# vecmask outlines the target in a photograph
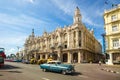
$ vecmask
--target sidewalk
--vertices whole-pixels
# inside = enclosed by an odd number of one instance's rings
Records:
[[[120,74],[120,65],[107,65],[105,63],[103,69],[109,72],[118,73]]]
[[[107,72],[115,73],[120,74],[120,65],[113,65],[101,64],[101,66],[98,64],[93,64],[95,63],[92,64],[88,63],[84,64],[80,64],[76,63],[78,64],[72,64],[76,66],[79,71],[80,66],[81,67],[82,67],[86,68],[84,67],[88,68],[92,68],[94,65],[94,68],[97,68]],[[81,70],[81,69],[80,68],[80,70]]]

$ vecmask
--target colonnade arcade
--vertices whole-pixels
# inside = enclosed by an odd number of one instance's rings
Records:
[[[63,50],[65,51],[62,51],[59,55],[59,51],[55,51],[52,53],[47,52],[45,53],[41,53],[37,52],[29,53],[28,57],[29,59],[28,60],[32,59],[30,58],[35,58],[36,60],[43,59],[47,59],[51,57],[55,60],[59,60],[63,62],[71,63],[74,62],[78,63],[85,62],[89,62],[90,60],[94,60],[95,55],[94,57],[95,54],[86,52],[87,51],[79,50],[73,50],[69,51],[71,50],[67,51]]]

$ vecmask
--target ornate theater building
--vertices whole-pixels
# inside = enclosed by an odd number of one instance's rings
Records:
[[[29,61],[29,59],[34,57],[36,60],[41,59],[49,59],[47,58],[51,57],[56,60],[61,60],[63,62],[71,63],[73,61],[77,62],[77,63],[93,61],[94,62],[100,60],[100,59],[102,55],[102,48],[100,43],[95,39],[94,35],[94,31],[92,30],[88,30],[82,22],[82,16],[81,16],[79,8],[77,7],[75,10],[74,16],[73,19],[73,24],[69,26],[65,26],[64,28],[58,28],[52,32],[50,33],[48,33],[45,31],[42,36],[36,37],[34,34],[34,29],[32,30],[32,34],[27,38],[24,45],[25,50],[25,56]]]

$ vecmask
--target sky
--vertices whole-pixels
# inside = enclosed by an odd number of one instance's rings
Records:
[[[34,28],[35,34],[36,36],[40,36],[42,35],[44,31],[50,32],[54,31],[57,27],[62,27],[62,29],[65,25],[69,25],[73,24],[73,17],[75,8],[78,6],[80,10],[80,12],[82,16],[82,21],[88,29],[94,29],[94,35],[97,40],[102,44],[102,38],[101,34],[104,33],[104,21],[103,16],[104,10],[110,9],[113,7],[110,5],[115,4],[120,4],[120,0],[0,0],[0,37],[1,35],[0,43],[0,47],[6,48],[5,49],[6,55],[12,54],[16,54],[17,50],[18,52],[18,46],[20,49],[24,47],[24,44],[26,39],[31,33],[33,28]]]

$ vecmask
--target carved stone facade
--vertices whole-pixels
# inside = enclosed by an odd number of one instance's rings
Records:
[[[94,32],[93,30],[89,31],[82,22],[81,20],[82,16],[81,16],[79,8],[78,7],[75,9],[75,13],[73,19],[73,24],[69,26],[65,26],[64,28],[58,28],[52,32],[50,33],[44,32],[42,36],[36,37],[34,34],[34,30],[33,30],[31,35],[26,39],[24,46],[25,48],[26,58],[29,59],[32,57],[34,57],[38,60],[39,59],[47,59],[52,56],[53,58],[57,60],[61,60],[62,62],[66,62],[70,63],[74,61],[78,63],[91,61],[98,61],[100,58],[102,52],[102,48],[100,43],[96,40],[94,36]]]

